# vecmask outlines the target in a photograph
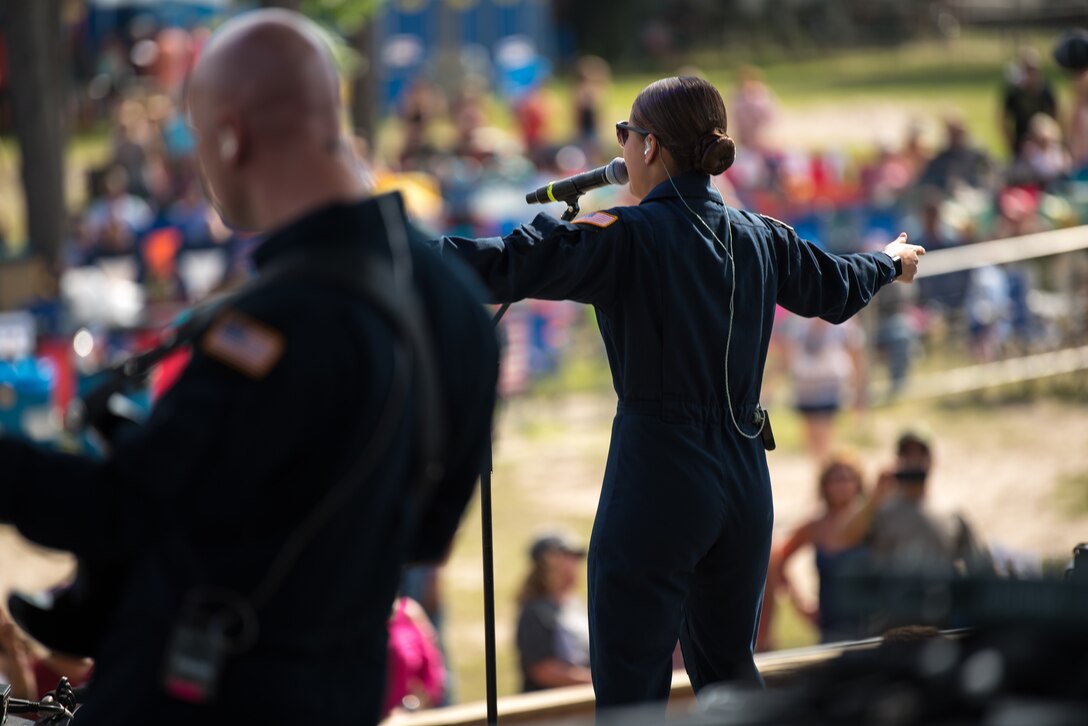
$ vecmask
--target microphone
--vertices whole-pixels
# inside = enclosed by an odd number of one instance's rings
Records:
[[[607,165],[560,180],[554,181],[526,195],[526,203],[569,202],[592,189],[613,184],[626,184],[629,179],[627,168],[623,158],[617,157]]]

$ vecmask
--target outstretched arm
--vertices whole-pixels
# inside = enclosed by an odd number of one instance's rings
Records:
[[[897,279],[893,257],[899,256],[903,273],[897,278],[910,283],[917,273],[918,259],[924,252],[923,248],[908,243],[906,234],[902,234],[881,252],[834,255],[799,237],[792,228],[776,220],[762,217],[774,235],[774,248],[778,273],[778,302],[793,313],[808,317],[818,316],[832,323],[840,323],[856,313],[867,304],[881,287]]]
[[[472,267],[483,281],[494,302],[514,302],[526,298],[574,301],[604,306],[615,297],[623,258],[620,248],[627,242],[627,230],[618,210],[593,213],[573,222],[564,222],[545,214],[538,214],[532,222],[521,226],[505,236],[476,239],[461,237],[441,237],[433,243],[443,254],[450,252],[458,255]]]

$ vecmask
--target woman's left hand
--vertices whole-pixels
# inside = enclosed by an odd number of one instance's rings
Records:
[[[903,282],[912,282],[917,274],[919,258],[926,253],[925,249],[918,245],[914,245],[907,242],[908,237],[906,233],[902,233],[897,239],[885,247],[883,251],[891,257],[899,256],[902,264],[902,274],[896,279]]]

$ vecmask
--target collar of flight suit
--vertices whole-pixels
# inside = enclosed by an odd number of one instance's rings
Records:
[[[690,171],[673,177],[671,181],[667,179],[653,188],[642,200],[640,204],[660,199],[675,198],[682,195],[683,199],[708,199],[724,206],[724,202],[716,189],[712,186],[710,176],[696,171]]]
[[[333,243],[346,244],[365,250],[373,250],[388,255],[386,223],[380,208],[380,196],[352,202],[337,202],[313,211],[271,233],[254,251],[253,258],[258,271],[267,268],[270,262],[292,252],[305,252],[315,246]],[[393,198],[401,220],[405,219],[403,200],[398,191],[385,195]]]

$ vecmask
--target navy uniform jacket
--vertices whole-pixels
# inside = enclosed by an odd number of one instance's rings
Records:
[[[758,400],[776,304],[805,317],[819,316],[833,323],[842,322],[861,309],[894,274],[892,259],[884,253],[832,256],[798,237],[791,227],[764,216],[727,208],[704,174],[687,174],[674,179],[679,191],[725,245],[730,243],[727,218],[736,262],[735,282],[724,249],[682,203],[669,181],[657,186],[638,206],[617,208],[585,217],[583,222],[565,223],[543,213],[503,238],[470,239],[444,236],[437,246],[457,253],[477,271],[497,303],[531,298],[575,301],[594,305],[620,404],[656,410],[668,422],[720,423],[725,401],[723,372],[731,286],[736,285],[733,329],[729,363],[730,390],[739,423],[751,433],[751,419]]]
[[[884,253],[831,256],[799,238],[790,227],[765,217],[727,208],[704,176],[693,172],[657,186],[635,207],[613,208],[567,224],[544,214],[500,239],[441,238],[437,246],[462,256],[479,274],[497,302],[526,298],[569,299],[594,305],[619,400],[588,560],[592,673],[598,709],[668,697],[672,654],[679,635],[688,671],[697,690],[712,681],[758,677],[751,656],[771,537],[773,510],[765,453],[754,422],[776,303],[800,314],[840,322],[857,312],[895,272],[891,258]],[[728,362],[729,390],[734,416],[729,416],[725,383],[726,343],[730,325],[730,296],[735,286],[733,325]],[[726,250],[735,255],[735,277]]]
[[[200,710],[166,698],[159,685],[165,642],[181,597],[194,582],[223,586],[243,595],[251,593],[288,536],[357,457],[363,424],[368,438],[378,424],[391,385],[393,332],[388,321],[359,295],[319,282],[286,278],[245,294],[194,345],[192,360],[181,378],[156,406],[149,421],[102,462],[38,451],[17,442],[0,440],[0,471],[5,485],[0,514],[34,542],[86,556],[131,562],[131,573],[98,660],[90,702],[77,714],[76,723],[374,723],[381,707],[386,659],[386,622],[409,544],[409,485],[416,460],[416,409],[410,399],[398,408],[393,443],[373,473],[323,527],[262,613],[256,647],[228,661],[215,711]],[[457,521],[471,494],[489,436],[497,372],[497,343],[471,272],[446,263],[414,240],[410,254],[416,286],[438,351],[448,437],[444,481],[439,486]],[[270,236],[255,253],[259,271],[290,255],[390,255],[378,200],[325,207]],[[389,197],[397,214],[403,215],[399,197]],[[231,335],[219,328],[228,317]]]

